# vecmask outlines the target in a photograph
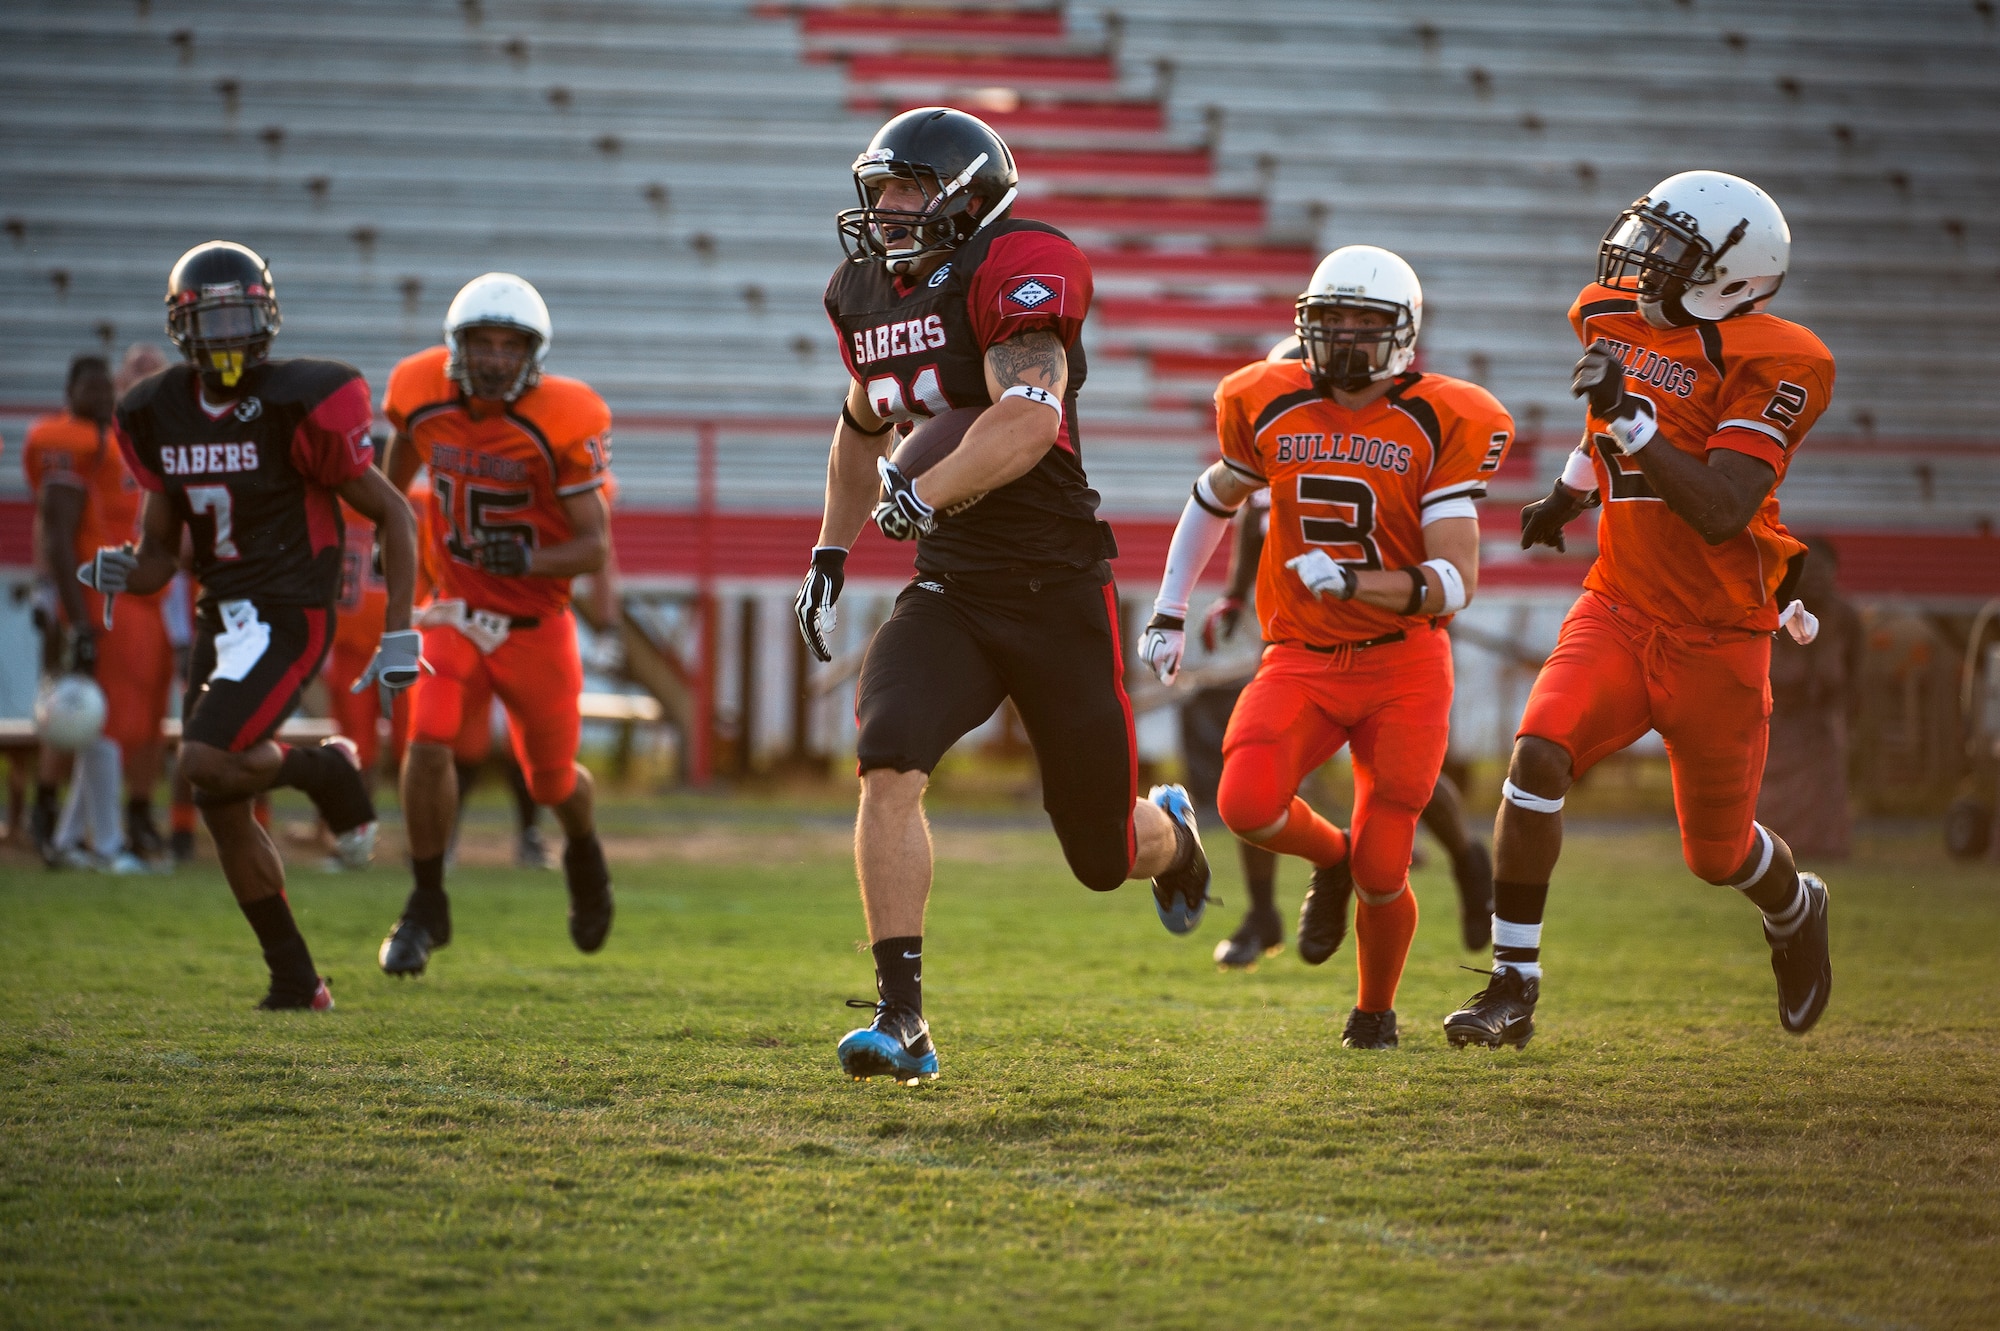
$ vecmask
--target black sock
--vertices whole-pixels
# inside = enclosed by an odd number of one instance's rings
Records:
[[[37,782],[35,794],[35,805],[38,810],[54,811],[57,805],[57,788],[53,783]]]
[[[300,990],[309,996],[317,987],[319,979],[306,944],[296,925],[283,892],[239,906],[258,938],[275,986]]]
[[[876,967],[878,995],[883,1001],[918,1015],[922,1014],[921,963],[922,936],[906,936],[886,939],[874,943],[871,949]]]
[[[518,765],[511,764],[507,767],[509,786],[515,801],[518,828],[524,831],[537,825],[539,807],[533,796],[523,771]]]
[[[375,812],[360,773],[336,748],[287,746],[274,785],[291,787],[306,793],[332,832],[340,835],[375,819]]]
[[[1243,842],[1239,842],[1244,877],[1251,900],[1251,912],[1256,913],[1275,913],[1275,885],[1276,855],[1269,850]]]
[[[415,919],[434,934],[439,932],[439,926],[448,911],[448,904],[443,885],[444,867],[444,856],[440,854],[432,857],[411,859],[414,885],[405,907],[405,915]]]
[[[1494,968],[1512,967],[1529,976],[1539,977],[1541,973],[1539,959],[1540,937],[1549,884],[1512,882],[1495,879]]]
[[[567,886],[575,896],[585,897],[601,891],[609,882],[608,869],[599,839],[594,832],[581,837],[566,840],[562,856]]]

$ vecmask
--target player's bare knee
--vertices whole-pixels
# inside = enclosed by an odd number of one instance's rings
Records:
[[[1512,757],[1507,780],[1516,789],[1544,800],[1561,800],[1573,782],[1571,756],[1563,747],[1551,741],[1532,736],[1518,738]]]
[[[861,773],[861,801],[872,810],[886,812],[905,807],[914,808],[919,807],[928,784],[929,774],[920,770],[901,771],[891,768],[874,768]]]

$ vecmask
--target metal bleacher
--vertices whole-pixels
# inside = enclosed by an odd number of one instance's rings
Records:
[[[1781,307],[1820,331],[1840,358],[1838,401],[1818,430],[1830,461],[1802,466],[1794,501],[1848,519],[1855,483],[1873,485],[1890,523],[1970,529],[2000,510],[2000,483],[1983,448],[2000,413],[2000,231],[1999,86],[1991,5],[1794,0],[1790,3],[1332,3],[1280,0],[1241,10],[1179,0],[1084,7],[760,7],[717,0],[279,4],[200,0],[19,0],[0,11],[0,68],[12,93],[1,112],[0,404],[47,403],[73,350],[157,335],[163,267],[185,244],[227,233],[271,256],[288,314],[285,348],[352,359],[378,384],[395,358],[431,341],[449,294],[479,270],[512,268],[541,286],[557,316],[556,366],[596,383],[623,416],[821,416],[843,380],[817,299],[836,256],[830,216],[851,197],[845,164],[888,109],[938,98],[980,109],[1021,147],[1025,211],[1061,223],[1091,250],[1101,283],[1088,411],[1130,424],[1100,462],[1113,511],[1170,513],[1218,368],[1260,351],[1289,321],[1289,298],[1325,247],[1365,239],[1402,250],[1427,280],[1426,363],[1488,383],[1530,432],[1561,440],[1574,413],[1563,391],[1573,344],[1562,317],[1609,216],[1658,177],[1694,163],[1738,170],[1768,185],[1794,222],[1797,261]],[[722,506],[812,507],[822,429],[748,435],[728,448],[719,476]],[[628,501],[672,503],[693,485],[692,434],[669,423],[620,430]],[[1914,464],[1909,447],[1951,446]]]

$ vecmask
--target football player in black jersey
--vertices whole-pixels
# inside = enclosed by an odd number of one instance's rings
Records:
[[[339,498],[376,523],[390,593],[383,642],[361,682],[406,688],[419,670],[420,636],[408,628],[416,560],[414,524],[405,500],[373,465],[370,394],[358,370],[330,360],[268,358],[281,319],[269,271],[261,258],[243,246],[217,240],[190,249],[169,277],[167,330],[187,360],[134,384],[115,412],[118,443],[145,493],[138,546],[103,547],[77,574],[105,596],[164,587],[178,569],[184,527],[193,533],[193,575],[203,584],[183,719],[180,769],[192,784],[230,887],[259,940],[272,978],[261,1008],[326,1010],[333,1002],[289,911],[281,859],[252,812],[252,797],[273,786],[286,784],[307,792],[349,857],[372,853],[375,817],[348,740],[305,749],[272,739],[319,668],[330,644],[344,549]]]
[[[1193,930],[1206,904],[1209,874],[1185,791],[1168,785],[1139,798],[1135,744],[1109,559],[1116,551],[1083,468],[1075,402],[1086,371],[1078,336],[1091,299],[1091,272],[1081,252],[1055,228],[1009,216],[1018,181],[1010,150],[991,128],[965,112],[933,107],[908,111],[885,124],[852,166],[861,205],[838,218],[847,258],[829,283],[825,302],[852,379],[832,441],[821,535],[795,608],[810,650],[826,661],[847,549],[871,518],[890,540],[915,539],[917,573],[869,648],[858,686],[860,797],[855,850],[878,984],[873,1021],[839,1042],[841,1067],[856,1079],[881,1074],[909,1084],[938,1073],[920,996],[922,935],[933,861],[921,800],[931,771],[950,746],[1012,698],[1038,755],[1047,809],[1072,872],[1094,891],[1150,877],[1161,921],[1176,934]],[[985,408],[956,449],[913,482],[887,461],[897,428],[961,406]]]

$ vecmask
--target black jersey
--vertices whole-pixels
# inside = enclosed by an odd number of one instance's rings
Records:
[[[914,421],[952,408],[990,405],[983,360],[989,347],[1027,330],[1056,332],[1067,348],[1068,374],[1063,423],[1055,445],[1025,474],[957,513],[940,517],[935,533],[919,538],[915,565],[925,573],[960,573],[1060,566],[1088,567],[1115,554],[1109,527],[1095,517],[1101,497],[1090,486],[1082,464],[1076,398],[1088,371],[1079,336],[1091,297],[1091,272],[1081,252],[1059,231],[1042,223],[1002,219],[969,239],[929,278],[907,285],[877,261],[842,264],[827,286],[825,304],[849,369],[878,414],[907,430]]]
[[[250,599],[274,605],[330,606],[339,590],[344,536],[336,487],[363,474],[372,462],[370,393],[360,371],[340,362],[302,358],[261,362],[244,371],[241,396],[217,412],[204,405],[196,372],[186,364],[172,366],[132,386],[120,401],[116,415],[119,444],[134,475],[145,489],[167,495],[194,537],[194,569],[206,600]]]

